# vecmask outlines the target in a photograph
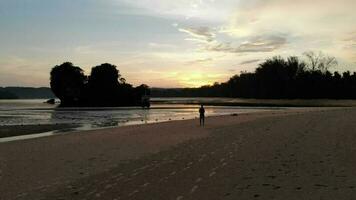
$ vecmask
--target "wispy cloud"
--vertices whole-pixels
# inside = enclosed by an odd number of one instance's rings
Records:
[[[213,58],[204,58],[202,59],[198,59],[186,62],[186,64],[190,65],[195,64],[203,64],[213,61]]]
[[[240,61],[240,65],[251,64],[252,63],[256,63],[260,61],[260,59],[251,59],[253,60],[248,60],[241,62]]]
[[[343,40],[348,44],[351,45],[356,45],[356,31],[351,33]]]
[[[176,45],[163,43],[150,42],[149,44],[148,42],[148,46],[151,48],[160,49],[166,49],[164,50],[169,49],[176,48]]]
[[[243,53],[264,52],[271,52],[281,48],[282,47],[287,43],[287,39],[283,37],[277,36],[272,36],[268,37],[257,37],[250,40],[242,43],[236,46],[234,46],[230,43],[221,43],[217,42],[206,46],[206,50],[213,51],[232,53]]]
[[[276,35],[268,36],[264,36],[252,37],[246,41],[241,43],[237,45],[233,45],[232,42],[221,42],[216,39],[216,33],[211,28],[207,27],[199,27],[195,28],[191,27],[189,28],[179,28],[178,31],[186,33],[192,37],[187,39],[189,40],[196,41],[202,44],[202,49],[208,51],[224,52],[229,53],[264,52],[271,52],[280,48],[287,43],[287,39],[284,37]],[[232,40],[234,38],[229,38]]]
[[[201,27],[193,28],[195,27],[191,27],[187,28],[179,28],[178,30],[181,32],[189,34],[192,38],[188,38],[188,40],[196,40],[202,42],[210,42],[214,41],[216,35],[212,31],[209,27]]]

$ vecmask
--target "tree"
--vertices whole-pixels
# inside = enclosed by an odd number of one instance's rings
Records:
[[[107,63],[102,64],[92,68],[91,73],[88,80],[88,100],[92,106],[113,106],[118,104],[119,92],[119,86],[120,82],[118,80],[121,76],[118,69],[117,71],[117,66]]]
[[[335,57],[330,56],[326,55],[323,53],[322,52],[316,53],[312,51],[309,51],[302,54],[306,57],[307,63],[308,68],[312,71],[320,70],[320,71],[325,73],[327,71],[331,68],[336,66],[338,63]]]
[[[81,68],[76,66],[69,62],[64,63],[56,66],[52,68],[50,75],[50,85],[53,92],[61,101],[61,106],[68,106],[79,105],[80,101],[86,80],[87,80]]]
[[[121,76],[119,72],[119,70],[117,70],[117,66],[107,63],[105,63],[98,66],[93,67],[91,71],[91,73],[89,77],[89,84],[112,85],[110,86],[119,84],[118,80]]]

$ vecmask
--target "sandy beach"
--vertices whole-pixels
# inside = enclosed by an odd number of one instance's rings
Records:
[[[309,109],[281,110],[233,116],[207,117],[206,127],[199,127],[198,120],[186,120],[89,131],[4,143],[0,143],[0,199],[10,200],[15,199],[112,199],[150,199],[154,200],[217,199],[356,199],[356,159],[355,108],[307,108]]]

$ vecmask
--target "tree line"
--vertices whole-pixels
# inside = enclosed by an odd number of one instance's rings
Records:
[[[121,76],[116,66],[108,63],[106,63],[93,67],[89,76],[86,76],[81,68],[69,62],[65,62],[52,68],[50,75],[50,85],[53,92],[61,101],[61,106],[78,106],[103,107],[126,106],[149,106],[147,103],[142,101],[145,96],[149,94],[150,91],[148,86],[143,84],[137,87],[134,87],[130,84]]]
[[[243,72],[230,78],[227,82],[214,84],[209,86],[203,86],[199,88],[169,89],[168,90],[160,89],[152,90],[152,95],[155,96],[206,97],[223,97],[246,98],[273,99],[323,99],[327,98],[332,99],[356,99],[356,73],[348,71],[341,73],[337,71],[331,73],[330,68],[337,65],[336,59],[321,53],[308,52],[304,54],[307,59],[301,59],[295,56],[292,56],[285,59],[279,56],[268,59],[259,65],[254,72]]]
[[[7,91],[2,88],[0,88],[0,99],[18,99],[19,97],[11,92]]]
[[[36,88],[30,87],[0,87],[0,99],[48,99],[53,98],[55,97],[50,88],[46,87],[40,87]]]

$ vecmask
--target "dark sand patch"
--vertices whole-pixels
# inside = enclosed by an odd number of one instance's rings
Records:
[[[47,132],[52,131],[57,131],[71,129],[78,127],[79,127],[79,125],[67,124],[47,124],[43,125],[16,125],[4,126],[0,126],[0,138],[10,137],[17,136],[34,134]]]

